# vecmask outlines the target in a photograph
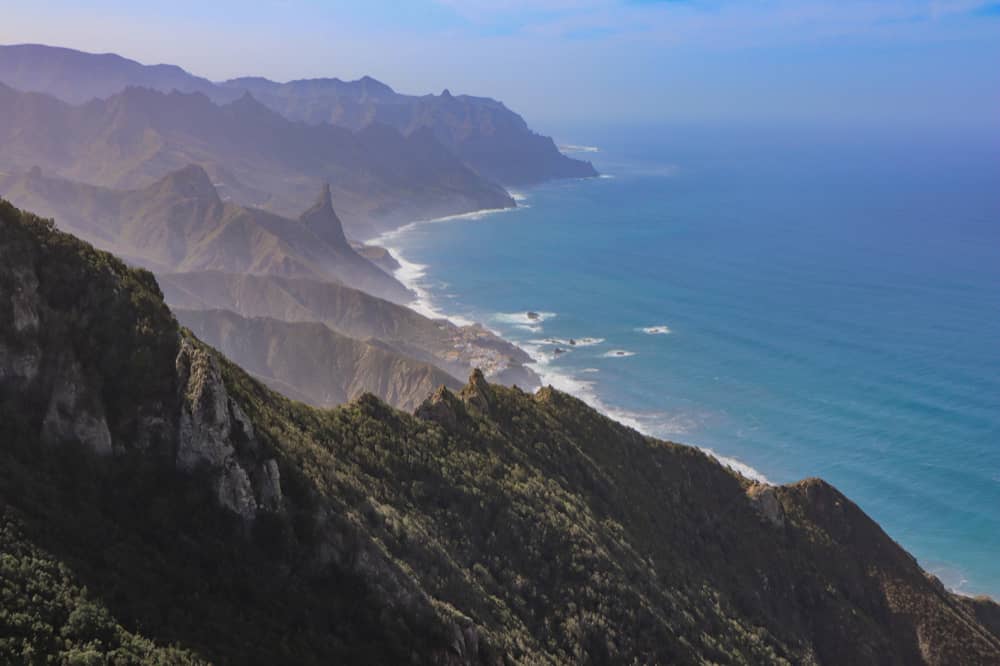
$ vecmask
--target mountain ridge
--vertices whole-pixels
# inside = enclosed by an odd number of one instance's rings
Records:
[[[317,410],[282,398],[177,326],[153,277],[0,200],[0,289],[12,297],[0,300],[0,482],[5,609],[0,614],[0,656],[15,661],[40,651],[67,660],[298,662],[469,664],[528,663],[995,663],[1000,654],[996,603],[952,595],[844,495],[818,478],[780,486],[753,483],[695,448],[645,437],[549,386],[533,394],[489,384],[477,370],[457,393],[442,387],[409,416],[367,394],[336,410]]]
[[[192,331],[199,339],[217,349],[254,376],[281,393],[320,408],[328,408],[343,404],[369,393],[403,411],[412,411],[439,386],[457,389],[463,385],[452,376],[430,364],[413,359],[373,340],[360,340],[344,336],[317,322],[290,322],[264,317],[246,318],[227,310],[189,310],[171,308],[179,323]]]
[[[390,275],[357,253],[348,243],[332,203],[328,185],[320,189],[321,208],[312,208],[296,220],[283,218],[266,211],[223,201],[207,172],[200,165],[188,165],[138,190],[112,190],[47,176],[37,167],[25,173],[0,176],[0,193],[23,206],[31,207],[59,220],[59,224],[108,250],[118,252],[130,260],[157,271],[193,271],[213,269],[260,274],[275,274],[337,281],[356,286],[397,302],[410,302],[412,294]],[[316,215],[317,228],[305,218]]]
[[[289,322],[318,322],[343,335],[360,340],[377,340],[398,353],[438,367],[455,377],[464,377],[475,367],[480,367],[492,381],[531,390],[540,387],[540,379],[526,366],[533,360],[526,352],[477,325],[460,327],[446,320],[432,320],[410,309],[347,286],[312,280],[256,275],[240,275],[210,271],[193,273],[159,273],[157,278],[162,286],[166,301],[173,308],[193,310],[229,310],[247,318],[262,317]]]
[[[17,171],[37,165],[49,173],[94,185],[124,189],[141,188],[188,164],[201,164],[235,201],[286,216],[298,216],[303,201],[312,199],[322,182],[334,183],[339,211],[352,236],[360,241],[401,223],[479,209],[513,207],[515,202],[501,187],[476,174],[443,146],[419,132],[407,137],[383,125],[357,133],[331,125],[308,125],[286,119],[247,96],[219,107],[202,93],[161,92],[132,86],[108,98],[74,106],[40,93],[25,93],[0,83],[0,170]]]
[[[303,79],[280,83],[261,77],[243,77],[215,83],[176,68],[167,75],[156,66],[147,66],[118,56],[111,67],[99,56],[80,51],[40,45],[0,46],[0,80],[15,88],[46,93],[75,104],[113,96],[132,84],[166,92],[174,91],[203,93],[219,104],[230,104],[250,92],[270,109],[291,120],[302,121],[312,125],[331,124],[357,131],[373,123],[387,124],[407,136],[423,128],[429,129],[438,141],[483,176],[508,186],[523,186],[558,178],[590,177],[598,175],[592,164],[564,156],[551,139],[532,132],[523,118],[495,99],[452,94],[446,90],[439,95],[405,95],[368,76],[352,81],[329,78]]]

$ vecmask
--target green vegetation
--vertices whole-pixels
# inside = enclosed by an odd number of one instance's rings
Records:
[[[282,506],[245,522],[220,506],[209,467],[182,474],[173,463],[175,441],[188,435],[179,425],[180,385],[173,357],[183,337],[146,275],[55,231],[47,224],[5,205],[0,211],[0,287],[16,297],[0,300],[0,595],[0,662],[108,663],[209,661],[219,663],[805,663],[996,663],[1000,654],[995,603],[963,600],[945,591],[848,499],[818,479],[776,488],[752,484],[696,449],[646,438],[602,416],[572,397],[547,388],[533,395],[488,384],[478,372],[458,394],[440,389],[411,416],[366,395],[341,408],[320,411],[282,397],[219,357],[224,394],[253,423],[255,458],[276,459],[281,478]],[[108,418],[116,454],[99,458],[80,445],[45,443],[41,423],[70,349]],[[36,376],[13,361],[19,353],[38,356]],[[24,325],[33,306],[40,325]]]

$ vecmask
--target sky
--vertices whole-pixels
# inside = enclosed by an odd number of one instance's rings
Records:
[[[262,75],[276,80],[328,76],[352,79],[368,74],[408,94],[450,91],[498,98],[542,129],[594,125],[652,125],[663,123],[829,125],[1000,132],[1000,1],[966,0],[799,0],[409,0],[349,2],[338,0],[143,0],[48,0],[42,3],[4,1],[0,43],[44,43],[97,52],[113,52],[147,63],[170,63],[215,80],[244,75]]]

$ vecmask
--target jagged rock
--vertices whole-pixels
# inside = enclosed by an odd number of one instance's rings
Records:
[[[259,508],[279,511],[282,497],[278,467],[273,459],[261,462],[252,482],[246,467],[240,462],[240,454],[251,459],[259,453],[259,447],[251,422],[242,409],[227,393],[217,358],[186,338],[182,343],[175,363],[182,393],[176,452],[176,465],[180,470],[191,471],[200,468],[210,469],[216,474],[215,487],[219,503],[249,521],[254,519]]]
[[[448,388],[442,385],[433,395],[429,397],[413,412],[417,418],[438,423],[448,428],[454,428],[458,423],[463,409],[460,402]]]
[[[182,344],[177,360],[178,375],[181,379],[182,400],[176,457],[178,468],[190,471],[203,464],[219,470],[236,453],[229,439],[231,428],[227,394],[221,378],[221,372],[216,359],[186,339]]]
[[[485,414],[489,414],[493,397],[492,390],[479,367],[473,370],[466,388],[462,390],[461,397],[468,404],[476,408]]]
[[[250,479],[245,470],[234,460],[230,459],[226,463],[216,482],[217,497],[220,504],[238,514],[246,521],[252,520],[256,515],[257,505]]]
[[[280,511],[282,503],[282,494],[279,469],[276,460],[268,459],[259,466],[255,482],[257,494],[256,500],[259,507],[272,511]]]
[[[112,453],[112,440],[103,408],[93,397],[96,392],[88,386],[78,363],[72,359],[62,366],[62,372],[56,377],[45,416],[42,423],[42,436],[45,441],[56,444],[71,441],[76,441],[86,446],[99,455],[108,455]]]
[[[37,277],[34,272],[27,267],[16,267],[12,270],[14,285],[11,296],[14,330],[18,333],[24,334],[37,330],[40,321],[38,310],[38,298],[37,294],[38,282]]]
[[[775,487],[768,484],[756,483],[747,490],[747,495],[751,499],[752,505],[759,514],[769,522],[778,527],[782,527],[785,521],[784,510],[777,496],[777,492]]]

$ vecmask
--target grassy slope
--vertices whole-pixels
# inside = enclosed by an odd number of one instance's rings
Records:
[[[489,385],[477,374],[459,394],[439,392],[411,417],[367,395],[337,410],[316,410],[277,395],[223,359],[225,386],[253,422],[262,446],[279,461],[284,499],[283,513],[261,516],[251,528],[216,506],[204,479],[175,472],[167,450],[139,450],[136,413],[160,412],[170,419],[177,391],[171,358],[180,334],[149,276],[0,203],[0,288],[10,288],[14,271],[29,267],[37,275],[42,324],[31,339],[13,330],[8,308],[0,308],[0,341],[6,350],[38,344],[46,354],[70,346],[101,392],[112,434],[124,451],[111,459],[94,459],[78,447],[41,445],[38,425],[44,406],[44,368],[33,389],[13,392],[0,380],[0,490],[3,611],[0,615],[0,660],[17,662],[31,655],[120,652],[121,661],[201,659],[233,663],[400,663],[461,663],[452,645],[474,646],[470,661],[596,663],[996,663],[1000,641],[985,625],[997,616],[993,603],[964,601],[945,591],[850,501],[818,479],[771,489],[754,486],[696,449],[643,437],[550,388],[533,395]]]

